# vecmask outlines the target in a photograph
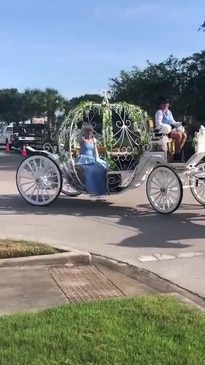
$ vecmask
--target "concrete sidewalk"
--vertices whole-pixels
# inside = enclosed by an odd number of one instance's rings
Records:
[[[49,274],[45,267],[37,266],[31,267],[13,267],[0,269],[0,314],[10,314],[23,311],[44,309],[50,307],[58,305],[66,304],[66,298]]]
[[[156,293],[157,291],[145,284],[139,282],[120,273],[115,272],[108,268],[96,264],[96,267],[88,265],[74,266],[76,272],[74,276],[72,267],[62,265],[60,266],[32,266],[1,268],[0,271],[0,315],[7,315],[21,312],[42,310],[51,307],[73,303],[86,300],[91,300],[116,297],[119,296],[133,296]]]

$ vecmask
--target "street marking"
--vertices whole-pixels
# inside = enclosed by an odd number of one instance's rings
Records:
[[[138,257],[138,260],[143,262],[158,261],[158,259],[152,255],[146,256],[147,255]]]
[[[204,255],[205,253],[203,252],[185,252],[176,255],[168,254],[160,254],[144,255],[137,257],[138,260],[142,262],[146,262],[161,261],[177,259],[188,258],[198,257]]]
[[[203,255],[203,252],[184,252],[186,253],[181,253],[177,255],[177,258],[186,258],[199,256]]]
[[[176,259],[176,256],[174,255],[158,254],[154,254],[153,256],[157,258],[159,261],[164,260]]]

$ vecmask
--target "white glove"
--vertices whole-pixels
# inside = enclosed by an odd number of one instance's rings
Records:
[[[167,124],[162,124],[160,130],[162,133],[162,134],[167,135],[171,132],[171,126]]]

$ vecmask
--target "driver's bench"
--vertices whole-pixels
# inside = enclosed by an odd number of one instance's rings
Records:
[[[160,148],[160,146],[157,142],[161,136],[161,134],[157,133],[157,131],[155,127],[155,124],[153,120],[148,120],[147,123],[148,128],[149,132],[151,132],[153,137],[152,138],[153,145],[156,150],[159,150]],[[168,162],[169,161],[173,160],[173,156],[175,153],[175,141],[171,138],[170,137],[167,146],[168,157],[167,155]],[[156,142],[156,143],[153,142],[157,141]]]

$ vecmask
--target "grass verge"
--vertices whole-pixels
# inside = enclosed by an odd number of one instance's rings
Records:
[[[48,310],[34,314],[24,314],[1,318],[0,325],[0,365],[6,365],[88,365],[176,365],[200,365],[205,364],[205,316],[196,310],[191,309],[174,298],[163,296],[148,296],[131,299],[119,299],[73,305]]]
[[[23,257],[28,256],[42,255],[53,254],[61,252],[63,251],[61,251],[48,245],[39,243],[31,242],[20,240],[0,239],[0,259],[11,258]]]

